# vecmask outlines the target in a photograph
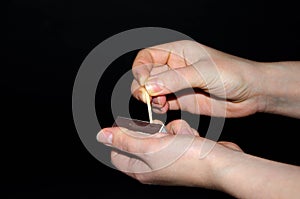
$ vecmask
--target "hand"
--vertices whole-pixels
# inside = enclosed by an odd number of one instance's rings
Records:
[[[259,63],[229,55],[192,41],[177,41],[148,48],[140,51],[137,56],[133,64],[133,72],[135,79],[132,84],[132,92],[135,97],[145,102],[140,87],[145,86],[148,92],[152,97],[152,105],[155,113],[164,113],[168,110],[182,110],[197,114],[228,117],[235,117],[246,116],[265,109],[265,100],[262,89],[262,79]],[[195,92],[184,90],[192,87],[195,88]],[[168,94],[175,93],[175,98]]]
[[[228,142],[217,143],[200,137],[197,131],[193,129],[183,120],[174,120],[166,126],[168,133],[158,133],[154,135],[148,136],[122,128],[107,128],[102,130],[97,137],[99,141],[114,148],[111,154],[112,163],[121,171],[143,183],[150,184],[176,185],[193,186],[198,186],[210,188],[216,188],[218,185],[218,175],[217,168],[221,168],[221,164],[210,158],[210,152],[207,156],[204,152],[215,151],[219,152],[212,152],[214,158],[216,153],[220,154],[220,150],[228,155],[228,151],[238,153],[242,150],[235,144]],[[223,155],[217,155],[221,157],[226,157]]]
[[[181,120],[177,120],[170,123],[166,126],[168,133],[159,133],[149,136],[145,136],[144,134],[117,127],[103,129],[97,136],[97,140],[112,147],[111,160],[115,167],[121,171],[145,184],[177,185],[203,187],[223,191],[237,198],[297,198],[299,195],[300,169],[299,167],[276,162],[253,156],[242,152],[240,148],[233,143],[225,142],[218,143],[198,136],[198,133],[185,122]]]

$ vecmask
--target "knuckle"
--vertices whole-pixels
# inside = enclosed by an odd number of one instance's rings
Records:
[[[151,50],[150,52],[149,48],[146,48],[141,50],[137,53],[136,60],[136,62],[137,60],[139,64],[141,64],[145,62],[145,58],[147,61],[149,58],[150,55],[151,57]]]
[[[180,119],[177,119],[173,121],[174,123],[174,125],[181,125],[186,124],[188,123],[184,120]]]
[[[131,88],[131,93],[136,93],[134,92],[138,91],[139,87],[140,87],[137,81],[135,79],[132,81]]]

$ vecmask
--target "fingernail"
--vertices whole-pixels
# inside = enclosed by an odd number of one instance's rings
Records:
[[[150,78],[146,81],[148,82],[145,82],[145,87],[148,92],[149,93],[153,94],[157,94],[162,91],[162,89],[164,86],[163,82],[160,80],[156,78]]]
[[[106,130],[104,130],[100,131],[97,135],[97,139],[98,141],[103,143],[106,144],[112,144],[112,133]]]
[[[158,97],[156,97],[152,99],[152,102],[155,104],[160,104],[160,101]]]

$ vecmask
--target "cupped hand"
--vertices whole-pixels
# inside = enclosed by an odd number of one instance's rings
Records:
[[[168,133],[159,133],[152,135],[146,135],[139,132],[130,131],[126,129],[117,127],[104,129],[98,134],[97,139],[101,142],[112,147],[111,160],[117,169],[138,180],[143,183],[150,184],[172,185],[195,186],[214,188],[218,188],[218,169],[223,163],[214,160],[219,156],[225,158],[221,153],[227,153],[241,151],[239,147],[233,143],[227,142],[217,143],[213,141],[200,137],[197,131],[193,129],[183,120],[176,120],[169,123],[166,127]],[[203,154],[204,152],[209,152],[204,158]]]

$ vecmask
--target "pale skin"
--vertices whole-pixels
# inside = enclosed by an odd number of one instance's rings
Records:
[[[259,112],[271,113],[300,118],[300,62],[289,62],[261,63],[233,56],[192,41],[178,41],[140,50],[133,64],[133,73],[135,77],[132,86],[132,93],[138,99],[145,102],[141,90],[144,86],[152,98],[152,105],[156,113],[165,113],[169,110],[182,110],[197,114],[225,117],[243,117]],[[120,170],[143,183],[153,184],[189,186],[201,187],[220,190],[239,198],[297,198],[300,194],[300,167],[281,163],[257,157],[244,153],[236,144],[228,142],[215,142],[202,137],[183,120],[171,121],[166,127],[168,134],[158,133],[152,136],[141,136],[139,132],[135,132],[120,128],[105,128],[96,136],[99,141],[116,149],[112,153],[112,163]],[[190,92],[183,92],[173,97],[169,97],[169,93],[176,93],[190,87],[198,89],[196,93]],[[161,159],[167,162],[172,154],[179,154],[172,163],[163,165]],[[206,149],[211,149],[205,156],[201,156]],[[172,142],[176,145],[182,147],[172,147]]]

